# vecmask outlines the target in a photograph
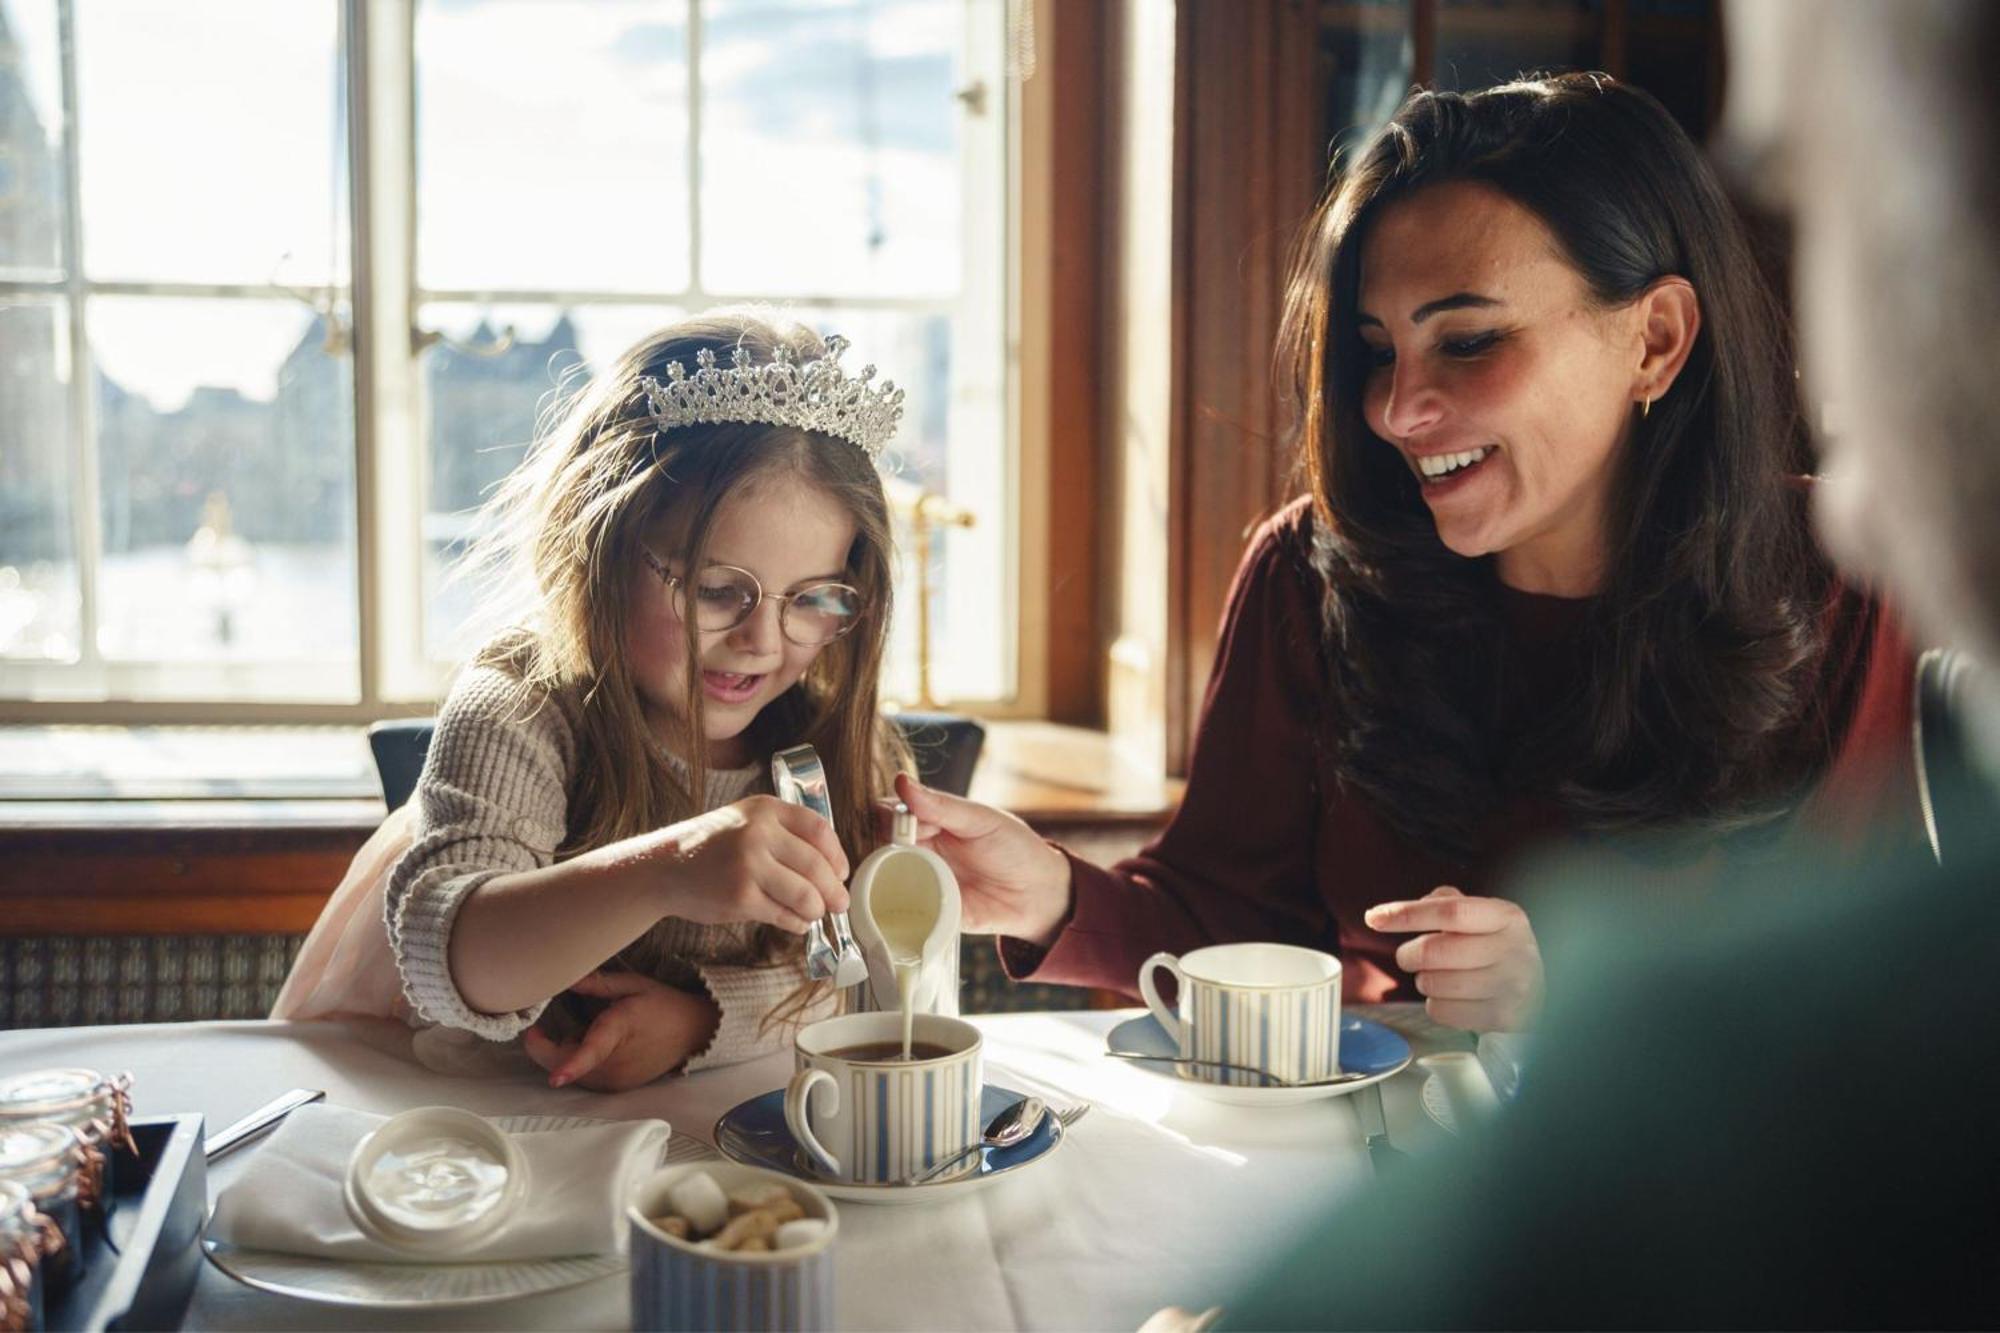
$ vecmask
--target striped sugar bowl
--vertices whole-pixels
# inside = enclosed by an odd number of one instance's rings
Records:
[[[810,1184],[762,1169],[731,1163],[709,1161],[667,1166],[638,1182],[627,1206],[630,1247],[631,1327],[635,1330],[703,1330],[810,1331],[836,1328],[834,1253],[839,1221],[833,1202]],[[705,1173],[725,1195],[776,1184],[790,1193],[808,1218],[823,1219],[826,1228],[815,1240],[790,1248],[751,1252],[725,1250],[674,1236],[655,1221],[671,1212],[670,1196],[686,1176]]]

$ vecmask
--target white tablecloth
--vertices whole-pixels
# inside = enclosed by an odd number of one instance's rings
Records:
[[[1273,1110],[1219,1106],[1102,1054],[1106,1030],[1133,1011],[980,1016],[988,1040],[988,1079],[1066,1104],[1087,1098],[1096,1107],[1051,1158],[985,1190],[933,1207],[842,1205],[837,1297],[843,1326],[852,1329],[1133,1329],[1162,1305],[1201,1309],[1220,1300],[1247,1265],[1295,1235],[1300,1217],[1368,1182],[1372,1175],[1350,1097]],[[662,1116],[681,1134],[712,1142],[712,1127],[723,1110],[783,1083],[791,1065],[788,1054],[610,1096],[574,1087],[551,1091],[532,1069],[513,1079],[454,1079],[432,1073],[408,1057],[408,1033],[387,1024],[235,1022],[0,1032],[0,1073],[57,1065],[133,1071],[138,1115],[201,1111],[211,1133],[293,1086],[324,1089],[332,1103],[383,1113],[445,1101],[491,1115],[561,1113],[611,1118]],[[408,1315],[311,1305],[245,1288],[206,1265],[185,1328],[627,1328],[625,1277],[500,1305]],[[1421,1073],[1413,1068],[1384,1085],[1390,1132],[1396,1146],[1419,1152],[1444,1138],[1420,1107]],[[1419,1053],[1430,1047],[1420,1009],[1367,1010],[1419,1035]],[[256,1149],[244,1149],[214,1165],[211,1200]]]

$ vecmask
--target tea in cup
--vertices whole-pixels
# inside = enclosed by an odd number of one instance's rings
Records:
[[[847,1014],[810,1024],[794,1040],[797,1072],[785,1090],[785,1120],[812,1168],[834,1180],[850,1183],[892,1183],[906,1180],[960,1154],[979,1140],[983,1067],[981,1033],[971,1023],[943,1015],[920,1013],[913,1015],[912,1058],[903,1059],[903,1017],[893,1012]],[[979,1158],[972,1154],[962,1170],[977,1170]]]
[[[1317,950],[1275,943],[1243,943],[1205,947],[1180,956],[1156,952],[1139,969],[1139,988],[1150,1010],[1177,1043],[1181,1058],[1244,1066],[1246,1071],[1193,1067],[1186,1071],[1194,1078],[1234,1086],[1272,1086],[1271,1081],[1246,1070],[1261,1070],[1285,1082],[1313,1081],[1337,1075],[1342,971],[1340,960]],[[1170,1010],[1160,996],[1153,977],[1161,967],[1173,973],[1179,984],[1176,1008]]]

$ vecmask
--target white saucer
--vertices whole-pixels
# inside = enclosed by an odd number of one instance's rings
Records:
[[[1064,1138],[1064,1127],[1054,1114],[1047,1115],[1036,1132],[1023,1143],[1007,1148],[983,1148],[976,1168],[922,1185],[838,1183],[804,1166],[800,1147],[785,1122],[781,1088],[750,1099],[729,1110],[717,1121],[713,1135],[717,1149],[730,1161],[781,1172],[807,1182],[833,1198],[847,1202],[893,1205],[943,1202],[969,1194],[1050,1157]],[[1026,1094],[989,1083],[982,1088],[980,1121],[982,1125]]]
[[[1277,1107],[1342,1096],[1386,1080],[1407,1067],[1413,1057],[1408,1042],[1392,1029],[1368,1019],[1343,1014],[1341,1022],[1340,1061],[1341,1071],[1368,1075],[1349,1082],[1315,1087],[1258,1087],[1225,1085],[1182,1075],[1174,1061],[1180,1054],[1178,1046],[1150,1012],[1118,1024],[1106,1036],[1109,1051],[1138,1052],[1167,1058],[1156,1061],[1130,1061],[1130,1065],[1205,1098],[1234,1105]]]
[[[561,1289],[624,1272],[628,1263],[621,1253],[474,1263],[356,1263],[303,1255],[241,1248],[204,1237],[202,1243],[209,1260],[229,1277],[249,1287],[319,1304],[384,1310],[475,1306]],[[495,1117],[492,1122],[510,1133],[537,1132],[601,1125],[601,1119],[555,1115]],[[671,1134],[666,1162],[708,1160],[714,1155],[704,1144]]]

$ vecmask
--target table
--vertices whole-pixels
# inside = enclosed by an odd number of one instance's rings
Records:
[[[1087,1098],[1096,1107],[1048,1161],[972,1195],[925,1208],[842,1204],[837,1295],[842,1326],[859,1329],[1135,1328],[1166,1304],[1200,1309],[1220,1301],[1249,1265],[1295,1237],[1303,1217],[1367,1184],[1372,1172],[1349,1097],[1266,1111],[1213,1104],[1129,1065],[1101,1057],[1105,1033],[1130,1010],[976,1016],[988,1042],[988,1080],[1043,1095],[1057,1107]],[[706,1143],[722,1111],[786,1081],[789,1053],[618,1094],[549,1088],[532,1068],[515,1077],[460,1079],[434,1073],[410,1059],[408,1031],[391,1023],[216,1022],[0,1032],[0,1073],[57,1065],[133,1071],[138,1115],[201,1111],[213,1132],[292,1086],[322,1088],[331,1103],[387,1114],[422,1104],[450,1103],[488,1115],[554,1113],[616,1118],[659,1117]],[[628,1302],[624,1275],[505,1304],[403,1316],[307,1304],[249,1289],[205,1264],[185,1328],[627,1328]],[[1420,1153],[1446,1139],[1420,1107],[1422,1072],[1412,1067],[1384,1085],[1390,1133],[1397,1146]],[[1457,1035],[1430,1025],[1417,1005],[1358,1008],[1405,1031],[1420,1053],[1447,1047]],[[215,1164],[210,1198],[229,1184],[254,1149]]]

